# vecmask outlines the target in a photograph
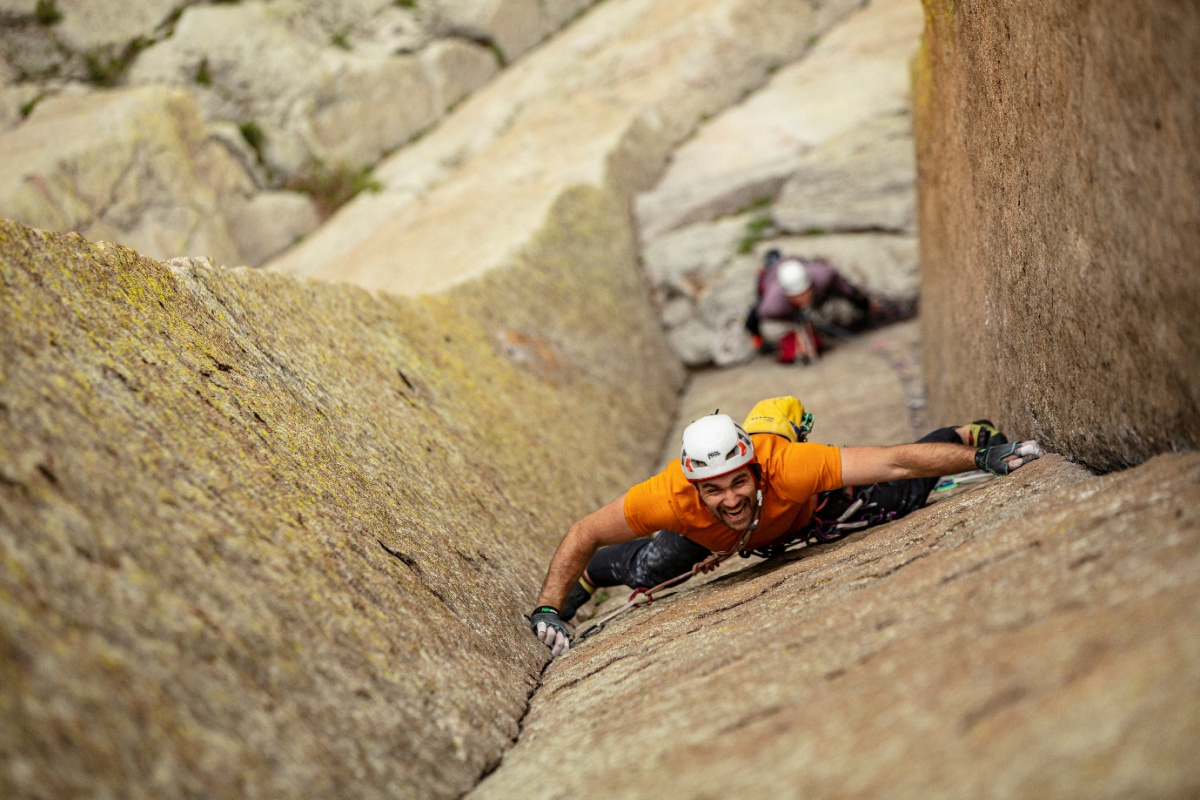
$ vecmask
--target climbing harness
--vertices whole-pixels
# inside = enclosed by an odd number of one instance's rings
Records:
[[[894,518],[894,512],[884,512],[869,500],[875,488],[873,485],[863,490],[843,508],[835,519],[823,519],[818,515],[828,507],[831,514],[841,502],[830,503],[840,496],[850,498],[854,493],[853,487],[827,492],[815,510],[812,520],[794,536],[787,540],[751,550],[744,549],[752,533],[757,527],[762,509],[762,492],[758,491],[758,506],[755,519],[732,549],[711,554],[693,566],[690,570],[650,588],[638,588],[631,593],[626,603],[598,620],[578,635],[578,640],[586,639],[602,631],[610,621],[638,606],[652,604],[655,594],[699,574],[710,572],[734,554],[746,559],[753,555],[766,559],[779,556],[791,549],[834,542],[861,528]]]
[[[712,554],[694,565],[690,570],[650,588],[638,588],[631,593],[626,603],[592,624],[576,638],[583,640],[601,632],[609,622],[635,607],[651,604],[658,593],[696,575],[709,572],[735,554],[743,558],[754,556],[766,559],[778,557],[791,550],[836,542],[856,531],[893,520],[897,515],[897,511],[886,511],[871,499],[879,485],[873,484],[859,490],[850,487],[823,493],[809,523],[789,539],[750,550],[743,549],[753,530],[757,527],[762,506],[761,491],[758,496],[758,515],[733,549]],[[943,477],[931,492],[931,503],[934,495],[994,478],[987,472],[975,470]]]

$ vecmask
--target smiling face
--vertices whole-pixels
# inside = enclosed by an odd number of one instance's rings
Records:
[[[725,475],[695,483],[701,502],[723,523],[734,531],[743,532],[749,528],[755,517],[757,502],[757,484],[749,465]]]

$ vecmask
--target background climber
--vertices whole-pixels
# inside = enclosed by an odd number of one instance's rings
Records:
[[[911,316],[915,311],[915,303],[904,304],[871,296],[851,282],[826,260],[784,256],[775,248],[764,254],[763,267],[759,274],[757,300],[747,316],[744,328],[753,336],[755,348],[762,354],[776,353],[782,363],[791,363],[798,359],[807,362],[816,360],[822,347],[810,313],[838,296],[850,302],[860,313],[860,326],[876,326]],[[765,332],[761,323],[766,320],[783,323],[774,331]]]
[[[716,414],[698,419],[684,430],[680,459],[610,503],[573,524],[554,555],[530,621],[535,635],[557,655],[570,648],[570,633],[564,624],[599,585],[653,586],[714,554],[756,551],[816,534],[821,541],[822,523],[856,513],[868,524],[903,516],[923,504],[940,476],[978,468],[1002,475],[1045,454],[1034,440],[1012,444],[987,421],[936,430],[914,444],[885,447],[836,447],[802,441],[786,424],[751,426],[753,437],[726,415]],[[759,413],[765,403],[796,402],[794,398],[775,398],[758,404],[746,423],[772,416]]]

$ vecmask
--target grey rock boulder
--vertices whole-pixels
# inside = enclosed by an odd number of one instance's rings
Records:
[[[277,175],[296,175],[314,163],[360,165],[371,164],[425,129],[462,97],[490,80],[498,67],[494,55],[482,45],[462,41],[440,42],[419,54],[396,55],[378,46],[353,49],[351,15],[319,12],[327,6],[285,1],[190,7],[179,20],[173,36],[147,49],[130,69],[129,80],[135,84],[168,84],[186,88],[195,95],[207,121],[232,120],[253,132],[264,163]],[[425,42],[413,29],[412,45]],[[344,18],[346,28],[329,32]],[[379,3],[360,9],[366,15]]]
[[[643,253],[644,266],[654,288],[665,297],[680,296],[695,298],[709,287],[729,261],[746,229],[747,217],[738,216],[707,223],[693,225],[654,239],[645,246]]]
[[[813,147],[851,131],[874,117],[906,110],[909,104],[909,61],[917,46],[923,19],[920,3],[915,0],[879,0],[857,10],[823,34],[803,57],[781,68],[760,90],[710,120],[673,154],[672,163],[657,186],[637,198],[637,212],[643,237],[649,240],[675,228],[732,214],[757,202],[775,199],[786,181],[800,165],[800,158]],[[833,4],[824,10],[831,13],[848,4]]]
[[[238,264],[241,258],[225,224],[217,193],[202,180],[197,169],[204,153],[212,158],[205,169],[237,171],[236,161],[222,160],[219,151],[209,151],[203,123],[189,97],[182,92],[159,87],[84,94],[62,94],[39,103],[24,123],[0,136],[0,215],[34,226],[80,233],[93,239],[124,243],[161,258],[189,255],[207,257],[223,264]],[[226,171],[224,181],[238,183]]]
[[[244,262],[249,265],[259,265],[315,229],[321,223],[318,211],[311,197],[300,192],[280,191],[267,191],[231,201],[226,210],[229,232],[240,251]]]
[[[490,42],[501,52],[506,61],[511,61],[527,51],[566,22],[593,4],[596,0],[560,0],[550,3],[539,0],[434,0],[430,5],[430,27],[436,34],[466,37]]]
[[[912,135],[911,117],[905,113],[876,118],[846,136],[831,140],[808,153],[785,185],[773,210],[773,219],[779,228],[792,233],[873,230],[915,233],[915,152]]]

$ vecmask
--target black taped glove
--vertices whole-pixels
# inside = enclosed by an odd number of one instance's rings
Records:
[[[1005,475],[1025,464],[1041,457],[1046,454],[1034,439],[1021,442],[1009,443],[981,448],[975,453],[975,463],[978,469],[986,471],[996,475]]]
[[[558,610],[550,606],[542,606],[535,609],[529,616],[531,629],[541,642],[551,649],[551,657],[556,657],[569,650],[570,642],[570,634],[565,624],[560,617]]]

